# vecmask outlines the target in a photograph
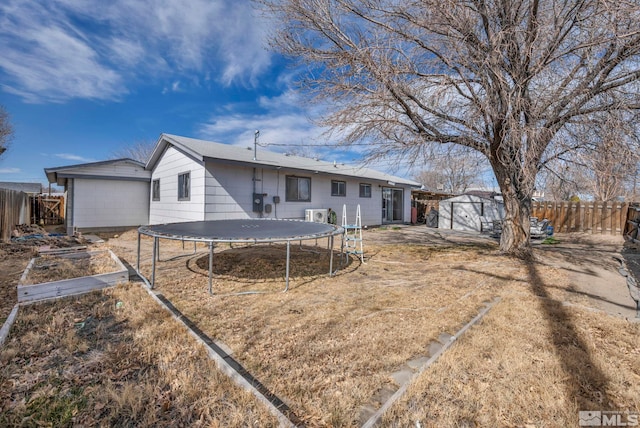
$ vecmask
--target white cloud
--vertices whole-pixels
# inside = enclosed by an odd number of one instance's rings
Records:
[[[0,168],[0,174],[15,174],[20,173],[22,172],[20,168]]]
[[[66,153],[59,153],[52,156],[62,159],[80,162],[85,163],[91,162],[95,162],[97,160],[90,158],[88,158],[78,155]]]
[[[102,0],[4,0],[0,5],[0,45],[4,46],[0,60],[0,70],[5,76],[3,89],[22,96],[29,101],[63,101],[73,98],[116,100],[128,92],[128,85],[138,81],[153,79],[176,81],[180,79],[193,80],[194,75],[205,80],[211,78],[228,85],[234,82],[252,83],[270,64],[271,54],[263,47],[268,24],[253,11],[251,2],[227,0],[117,0],[106,2]]]
[[[11,3],[0,7],[0,31],[0,41],[3,46],[3,53],[0,57],[0,67],[8,76],[9,91],[21,95],[29,101],[36,102],[43,98],[54,102],[76,97],[94,99],[113,99],[126,92],[121,76],[103,63],[82,32],[68,22],[61,21],[55,13],[48,20],[46,16],[48,9],[32,2],[24,2],[20,7],[14,6],[13,15],[2,14],[11,8]]]
[[[208,121],[200,125],[196,131],[197,137],[212,141],[244,147],[253,147],[255,129],[260,131],[258,144],[266,150],[277,152],[290,152],[294,151],[305,156],[316,156],[324,160],[351,163],[356,163],[359,157],[354,150],[335,147],[336,141],[329,141],[324,134],[325,129],[319,127],[310,120],[309,113],[310,109],[301,109],[301,102],[294,92],[288,91],[276,97],[261,97],[258,101],[259,110],[251,113],[238,113],[247,110],[245,105],[228,105],[222,106],[212,115]]]

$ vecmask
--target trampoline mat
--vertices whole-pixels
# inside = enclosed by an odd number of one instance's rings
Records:
[[[326,223],[319,223],[296,220],[254,219],[237,219],[233,220],[217,220],[173,223],[145,226],[138,228],[139,232],[146,235],[163,237],[175,239],[196,240],[226,242],[253,241],[282,241],[302,239],[310,239],[335,235],[342,233],[342,228]]]

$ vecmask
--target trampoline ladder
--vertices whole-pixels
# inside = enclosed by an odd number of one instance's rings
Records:
[[[346,257],[348,260],[349,254],[353,254],[360,258],[360,262],[364,264],[364,255],[362,231],[361,213],[360,204],[357,205],[356,214],[356,222],[350,225],[347,220],[346,204],[343,205],[342,222],[342,226],[344,230],[345,252]]]

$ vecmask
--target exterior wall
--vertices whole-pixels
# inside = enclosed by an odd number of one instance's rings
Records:
[[[481,217],[489,221],[502,219],[504,215],[502,205],[492,200],[482,198],[475,196],[463,195],[458,197],[442,200],[439,205],[439,216],[438,227],[444,229],[450,229],[462,231],[473,231],[480,232],[482,227],[481,224]]]
[[[148,204],[149,186],[147,182],[141,181],[110,180],[74,178],[71,185],[72,201],[68,209],[72,210],[71,223],[71,228],[100,228],[134,226],[148,224]]]
[[[264,205],[270,204],[272,208],[271,213],[262,213],[262,218],[305,219],[305,209],[323,209],[332,208],[337,214],[339,224],[341,220],[343,207],[346,203],[348,223],[354,223],[356,213],[356,206],[360,203],[363,226],[381,225],[382,221],[382,188],[380,183],[366,179],[353,179],[305,172],[256,168],[256,193],[264,194]],[[257,218],[261,215],[253,211],[253,168],[211,162],[206,165],[206,174],[205,219],[210,220],[240,218]],[[311,178],[311,202],[294,202],[286,201],[286,178],[290,175]],[[331,196],[331,180],[346,181],[346,197]],[[403,211],[404,222],[410,222],[410,188],[404,188]],[[359,193],[359,183],[371,184],[371,198],[360,198]],[[280,196],[280,203],[274,205],[273,196]]]
[[[149,189],[146,201],[150,202],[149,223],[154,224],[204,220],[205,194],[205,168],[201,163],[189,157],[172,147],[169,147],[157,164],[152,174],[151,183],[146,184]],[[178,201],[178,175],[190,171],[190,199],[186,201]],[[155,179],[160,179],[160,201],[152,201],[151,188]]]

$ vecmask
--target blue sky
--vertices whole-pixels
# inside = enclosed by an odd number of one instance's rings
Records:
[[[0,102],[10,115],[16,132],[11,147],[0,160],[0,181],[47,182],[42,168],[110,159],[122,148],[140,141],[155,141],[162,132],[251,147],[255,130],[260,129],[260,144],[324,144],[320,131],[309,120],[315,113],[303,108],[298,96],[291,88],[294,70],[283,58],[268,50],[266,42],[270,30],[268,21],[260,17],[247,0],[3,0],[0,4]],[[303,153],[319,156],[328,161],[351,162],[358,157],[355,153],[311,147]],[[269,150],[286,151],[287,147],[273,145]],[[402,171],[388,171],[400,175],[408,175]]]

